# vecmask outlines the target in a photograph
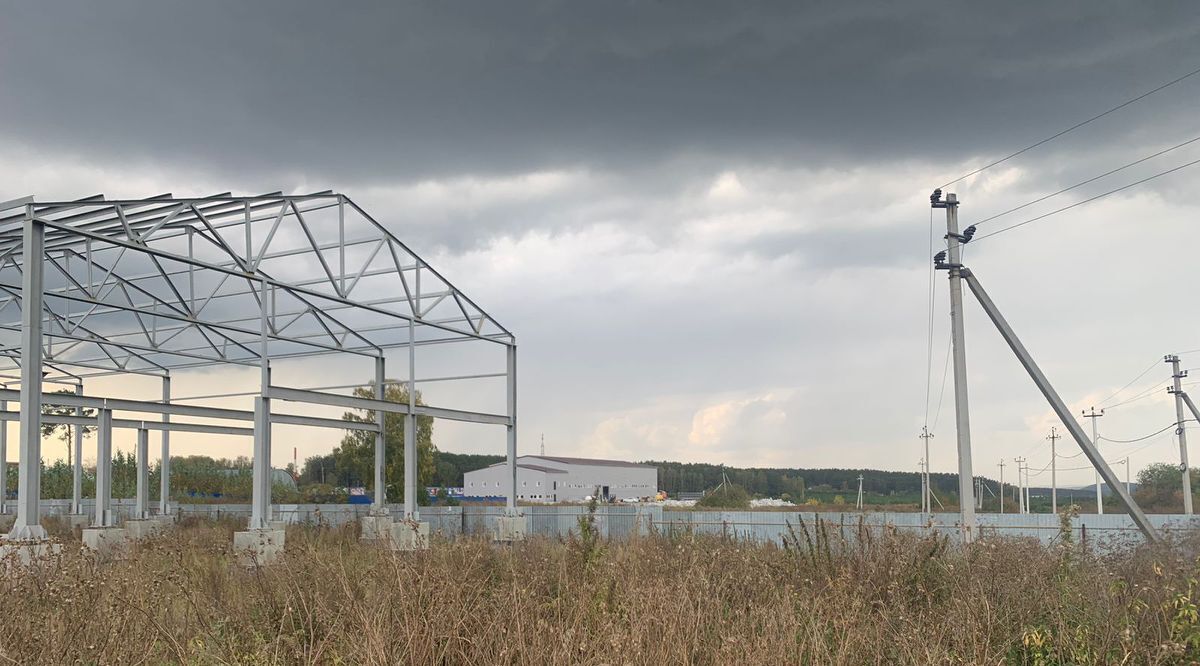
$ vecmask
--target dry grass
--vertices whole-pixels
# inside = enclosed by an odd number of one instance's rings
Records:
[[[292,529],[284,562],[257,570],[238,569],[230,553],[232,524],[194,523],[138,548],[126,558],[98,565],[69,542],[53,567],[1,578],[4,621],[0,623],[0,655],[17,663],[186,663],[647,664],[802,663],[807,664],[1192,663],[1200,653],[1200,619],[1197,615],[1197,570],[1186,546],[1102,557],[1014,540],[996,540],[963,550],[934,539],[875,533],[871,539],[842,539],[821,529],[798,530],[794,548],[763,547],[697,537],[635,539],[627,542],[533,540],[509,549],[473,539],[435,543],[429,552],[395,554],[358,544],[355,529]]]

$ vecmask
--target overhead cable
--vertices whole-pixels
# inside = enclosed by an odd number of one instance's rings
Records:
[[[942,189],[1000,164],[1102,118],[1117,111],[1200,73],[1200,67],[1185,74],[1089,118],[1001,158],[976,169],[942,185]]]

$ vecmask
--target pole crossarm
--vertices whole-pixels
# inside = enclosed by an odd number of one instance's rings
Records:
[[[1156,542],[1161,540],[1160,535],[1106,462],[1067,407],[989,296],[973,272],[963,266],[960,272],[975,297],[1048,402],[1066,429],[1104,480],[1118,497],[1137,526],[1149,541]]]

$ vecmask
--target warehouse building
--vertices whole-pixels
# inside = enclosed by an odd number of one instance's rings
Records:
[[[581,501],[596,494],[600,499],[631,500],[654,497],[658,489],[657,467],[621,461],[549,456],[530,456],[517,457],[517,499],[534,502],[568,502]],[[489,467],[465,473],[463,492],[466,497],[486,497],[502,495],[507,471],[505,463],[498,463]]]

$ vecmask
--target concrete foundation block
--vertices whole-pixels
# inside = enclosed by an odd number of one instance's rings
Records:
[[[162,534],[165,530],[165,526],[163,522],[157,519],[151,518],[146,519],[133,519],[125,521],[124,528],[127,532],[129,540],[134,541],[138,541],[158,536]]]
[[[239,563],[248,567],[268,565],[272,563],[282,555],[286,533],[283,529],[258,529],[234,533],[234,549],[237,554]]]
[[[0,565],[5,571],[42,566],[52,563],[61,552],[62,548],[61,544],[45,540],[22,541],[18,540],[0,540]]]
[[[390,524],[390,546],[392,550],[403,551],[424,550],[429,548],[429,523],[417,521],[400,521]]]
[[[396,523],[391,516],[383,516],[369,515],[360,519],[360,526],[361,528],[360,539],[366,541],[374,541],[386,539],[391,539],[392,526]]]
[[[174,526],[176,521],[176,516],[173,514],[156,514],[149,519],[159,522],[165,530]]]
[[[280,531],[286,530],[287,525],[287,521],[280,519],[267,521],[270,529]]]
[[[527,520],[525,516],[501,516],[497,518],[494,540],[498,542],[504,542],[511,543],[525,540],[527,531]]]
[[[127,551],[129,544],[129,536],[125,528],[111,527],[90,527],[82,530],[82,541],[84,546],[94,552],[97,557],[104,558],[109,558],[121,556]]]
[[[59,518],[64,524],[74,531],[80,531],[89,527],[94,516],[93,514],[65,514]]]

